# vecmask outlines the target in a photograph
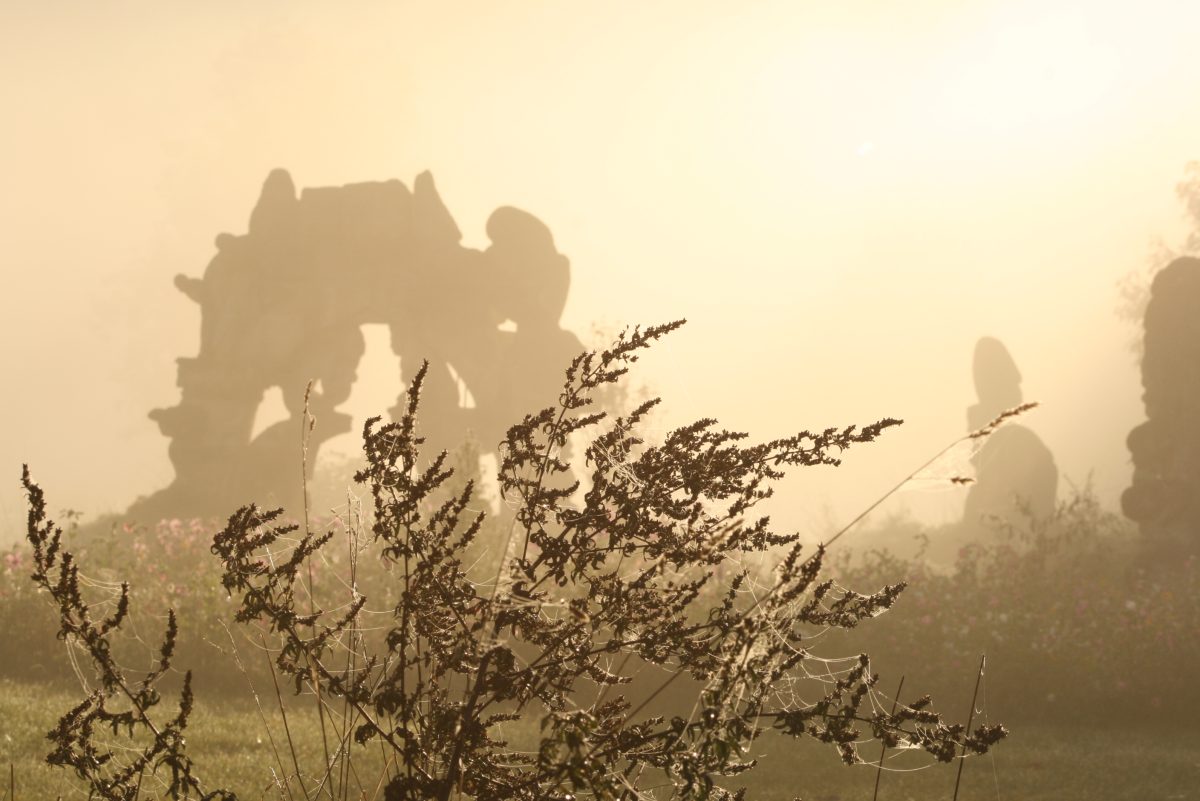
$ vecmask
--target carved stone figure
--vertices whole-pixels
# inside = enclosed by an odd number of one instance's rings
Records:
[[[1051,452],[1033,431],[1015,422],[1008,422],[991,434],[973,460],[976,470],[976,480],[969,490],[964,511],[964,524],[970,527],[980,526],[990,516],[1014,520],[1026,511],[1037,517],[1047,517],[1055,508],[1058,472]],[[1003,412],[1022,404],[1021,375],[1006,347],[997,338],[983,337],[976,344],[973,367],[978,403],[968,408],[968,431],[975,431],[985,426]]]
[[[431,362],[422,397],[422,432],[432,448],[456,448],[472,430],[485,452],[494,450],[505,430],[525,413],[555,403],[565,367],[581,347],[577,338],[558,325],[569,289],[569,261],[556,251],[549,229],[534,216],[506,206],[496,211],[486,225],[492,245],[482,252],[462,247],[460,232],[427,173],[417,176],[411,191],[398,180],[306,189],[298,195],[289,173],[277,169],[268,176],[245,235],[222,234],[203,278],[176,277],[176,286],[202,308],[199,354],[178,360],[179,404],[150,414],[171,442],[168,451],[177,476],[169,487],[132,505],[128,518],[225,514],[248,501],[282,505],[298,514],[301,507],[301,441],[305,386],[314,381],[307,405],[319,422],[308,439],[307,465],[310,473],[322,442],[350,429],[351,419],[336,409],[349,398],[364,347],[361,325],[387,323],[406,378],[413,376],[423,359]],[[256,412],[266,390],[280,386],[290,417],[251,438]],[[460,402],[464,388],[474,400],[473,408]]]
[[[1132,484],[1122,495],[1122,508],[1126,516],[1137,522],[1149,545],[1168,553],[1194,552],[1200,542],[1200,312],[1200,259],[1180,257],[1156,274],[1151,287],[1151,296],[1146,309],[1142,380],[1147,421],[1132,430],[1127,440],[1134,467]]]

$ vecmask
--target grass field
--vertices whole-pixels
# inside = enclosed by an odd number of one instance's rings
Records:
[[[960,800],[1017,799],[1024,801],[1142,801],[1200,799],[1200,726],[1187,729],[1093,727],[1076,730],[1065,724],[1014,729],[1012,736],[991,754],[966,762]],[[42,764],[48,745],[43,735],[74,700],[70,694],[36,685],[0,681],[0,766],[5,774],[0,799],[10,801],[7,773],[11,763],[15,777],[15,798],[21,801],[88,797],[66,772]],[[272,779],[272,766],[277,764],[266,728],[255,707],[208,706],[201,697],[188,735],[191,752],[209,785],[234,789],[243,801],[280,798]],[[800,797],[807,801],[870,801],[876,776],[874,767],[843,767],[832,750],[817,743],[769,738],[759,742],[760,766],[747,777],[748,797],[770,801]],[[880,791],[880,801],[951,799],[956,768],[942,765],[909,772],[886,772]],[[322,745],[314,723],[298,713],[288,719],[301,765],[322,765]],[[381,758],[377,752],[359,761],[359,780],[350,780],[357,799],[361,785],[367,798],[375,798]],[[288,766],[291,762],[280,723],[268,713],[277,747]],[[897,769],[916,767],[928,760],[906,764],[888,760]]]

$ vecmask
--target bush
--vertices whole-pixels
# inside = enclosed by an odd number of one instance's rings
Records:
[[[353,769],[354,755],[371,746],[390,756],[379,779],[387,799],[572,799],[580,792],[612,800],[659,788],[658,795],[684,799],[726,797],[720,779],[750,771],[749,746],[766,729],[828,742],[851,764],[865,739],[927,752],[940,761],[986,750],[1005,735],[1003,727],[948,725],[930,709],[928,697],[894,706],[878,695],[870,661],[863,653],[844,660],[817,659],[806,649],[811,638],[830,629],[849,629],[891,607],[904,587],[900,582],[863,595],[821,579],[823,548],[805,556],[794,535],[778,535],[754,510],[789,467],[839,463],[835,453],[876,438],[898,421],[800,434],[755,445],[705,419],[669,433],[661,444],[646,444],[638,432],[655,399],[610,422],[593,404],[593,393],[617,382],[642,350],[681,323],[623,333],[610,348],[575,358],[557,405],[530,416],[508,430],[498,480],[511,512],[504,521],[501,547],[479,541],[488,517],[474,510],[473,483],[455,487],[445,453],[428,460],[421,453],[416,413],[424,369],[414,380],[402,420],[384,425],[372,419],[363,433],[367,465],[355,478],[369,486],[374,506],[369,530],[350,527],[347,571],[335,581],[318,581],[312,571],[332,546],[336,531],[316,532],[250,505],[236,512],[212,542],[240,622],[258,630],[279,678],[314,702],[326,743],[326,760],[313,768],[278,766],[289,793],[343,797],[368,788]],[[393,586],[391,599],[373,604],[358,580],[372,544]],[[745,556],[776,548],[784,550],[769,584],[744,569]],[[678,715],[653,714],[651,708],[671,687],[692,686],[691,704]],[[575,481],[565,453],[572,439],[584,443],[586,491]],[[657,672],[667,678],[638,688],[634,678]]]
[[[980,653],[988,654],[991,707],[1011,722],[1065,718],[1112,723],[1183,721],[1200,705],[1200,694],[1191,678],[1200,661],[1200,571],[1194,556],[1166,565],[1152,559],[1132,522],[1104,509],[1088,488],[1062,503],[1050,519],[996,520],[989,538],[963,543],[951,570],[933,570],[920,555],[901,557],[884,548],[857,555],[842,552],[832,566],[842,583],[868,585],[905,578],[910,585],[885,627],[864,632],[856,643],[869,649],[877,665],[905,671],[944,700],[964,703]],[[954,526],[925,532],[930,542],[955,538]]]
[[[70,549],[79,563],[88,566],[81,579],[93,599],[115,599],[124,578],[137,577],[129,588],[131,607],[124,626],[134,641],[114,643],[118,649],[137,654],[136,640],[163,627],[167,607],[185,612],[178,622],[177,657],[191,666],[201,688],[233,694],[245,692],[245,681],[229,672],[229,658],[216,647],[229,641],[222,624],[231,617],[231,601],[220,585],[220,567],[210,554],[211,540],[221,525],[209,520],[164,520],[150,526],[133,523],[99,524],[82,529],[71,515],[62,535],[63,547]],[[76,682],[76,673],[63,657],[61,645],[51,635],[57,625],[54,609],[46,605],[43,593],[27,581],[33,553],[28,544],[12,546],[0,564],[0,629],[21,660],[2,660],[0,668],[7,677],[60,684]]]

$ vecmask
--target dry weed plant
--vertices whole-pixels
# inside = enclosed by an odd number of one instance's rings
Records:
[[[47,518],[44,495],[25,466],[21,480],[29,499],[27,535],[32,547],[33,581],[57,606],[60,628],[57,636],[86,655],[98,684],[82,701],[66,713],[47,737],[55,745],[46,762],[73,770],[89,789],[89,796],[111,801],[131,801],[161,791],[173,799],[233,799],[234,795],[222,790],[205,791],[185,750],[184,731],[193,708],[190,671],[184,674],[178,709],[172,718],[152,716],[162,699],[156,686],[170,669],[178,631],[174,609],[168,610],[166,628],[153,668],[138,680],[131,679],[113,654],[111,638],[129,614],[129,584],[123,583],[110,615],[98,620],[84,597],[80,568],[71,552],[62,548],[62,530]],[[111,737],[105,740],[98,730],[111,729]]]
[[[302,768],[292,746],[292,771],[279,759],[279,798],[383,798],[389,801],[630,799],[715,799],[735,797],[720,782],[754,768],[753,742],[768,730],[830,743],[846,763],[859,763],[863,743],[926,752],[942,762],[986,751],[1007,734],[1002,726],[949,724],[930,708],[928,696],[906,704],[879,694],[867,655],[832,660],[809,652],[811,640],[830,629],[849,629],[893,606],[903,583],[861,595],[822,578],[823,546],[806,555],[794,534],[778,534],[756,510],[788,468],[838,464],[842,450],[874,440],[899,420],[799,434],[754,445],[708,418],[668,433],[658,445],[645,443],[638,432],[658,398],[612,420],[593,400],[620,380],[642,351],[683,323],[624,331],[607,349],[585,352],[572,361],[557,405],[528,416],[509,430],[502,448],[498,482],[509,509],[490,571],[473,557],[486,515],[473,511],[474,483],[454,485],[446,454],[423,456],[417,409],[425,369],[413,379],[404,416],[394,423],[369,420],[364,430],[365,467],[354,477],[369,488],[373,505],[369,528],[350,526],[352,554],[372,544],[395,589],[384,606],[372,608],[352,572],[340,600],[313,590],[308,566],[335,537],[282,523],[282,510],[239,509],[213,541],[239,621],[258,631],[280,678],[315,704],[325,746],[322,765]],[[782,548],[782,558],[768,582],[747,568],[747,556]],[[586,489],[581,491],[565,455],[570,440],[585,441]],[[656,713],[671,684],[691,691],[679,715]],[[181,746],[185,712],[157,741]],[[384,767],[373,776],[361,768],[369,748]],[[171,784],[172,797],[184,797],[191,784]],[[85,750],[92,729],[84,728],[75,738]],[[63,619],[78,618],[69,602]]]

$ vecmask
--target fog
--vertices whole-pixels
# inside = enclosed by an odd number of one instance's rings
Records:
[[[172,480],[166,441],[146,412],[176,403],[175,358],[197,352],[200,313],[172,284],[174,274],[202,275],[220,232],[242,233],[267,173],[282,166],[301,188],[432,174],[469,247],[485,248],[484,222],[501,205],[537,214],[571,262],[571,289],[563,324],[591,342],[590,330],[688,317],[689,324],[645,359],[637,379],[665,399],[662,428],[707,415],[762,437],[899,416],[906,425],[849,454],[843,467],[796,474],[786,483],[780,521],[816,538],[836,528],[967,428],[973,348],[983,335],[1002,340],[1021,371],[1025,398],[1042,404],[1026,421],[1053,453],[1065,484],[1092,482],[1103,503],[1114,507],[1132,472],[1124,437],[1143,419],[1133,326],[1118,317],[1120,279],[1143,271],[1159,239],[1175,246],[1188,232],[1173,190],[1188,161],[1200,158],[1200,66],[1192,46],[1200,9],[1186,2],[1114,3],[1083,2],[689,3],[397,3],[9,4],[0,13],[0,82],[4,291],[0,295],[0,467],[0,512],[6,539],[19,536],[24,504],[17,478],[27,461],[54,503],[94,515],[119,510]],[[906,508],[929,521],[959,516],[964,496],[952,488],[897,495],[879,513]],[[396,375],[377,368],[363,374],[347,407],[360,420],[395,403]],[[365,365],[387,365],[378,336],[371,335]]]

